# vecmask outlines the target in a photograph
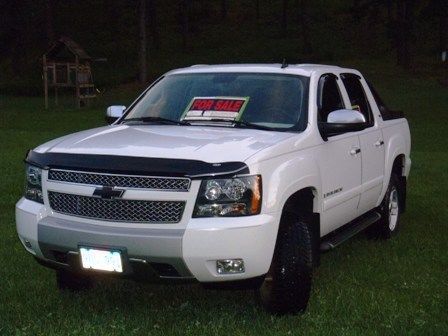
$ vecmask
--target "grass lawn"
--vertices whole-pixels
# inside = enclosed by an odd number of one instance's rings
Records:
[[[413,164],[409,185],[408,210],[402,218],[401,233],[388,242],[367,240],[362,233],[337,249],[323,256],[321,265],[315,272],[314,285],[308,310],[301,316],[272,317],[259,308],[251,291],[224,291],[204,290],[200,285],[160,285],[135,283],[130,281],[104,280],[92,290],[82,294],[62,293],[57,291],[53,272],[40,266],[23,249],[16,236],[14,216],[14,204],[21,196],[23,184],[23,160],[26,150],[53,138],[75,131],[103,124],[104,108],[51,110],[44,112],[41,98],[0,96],[0,266],[0,335],[165,335],[169,334],[188,335],[300,335],[307,334],[330,335],[385,335],[392,334],[437,335],[448,334],[448,202],[446,196],[448,188],[448,89],[429,76],[413,76],[395,71],[376,71],[366,66],[366,70],[390,106],[405,110],[411,126]]]

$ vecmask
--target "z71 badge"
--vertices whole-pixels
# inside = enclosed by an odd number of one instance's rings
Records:
[[[344,189],[341,187],[339,188],[324,194],[324,198],[326,198],[342,191]]]

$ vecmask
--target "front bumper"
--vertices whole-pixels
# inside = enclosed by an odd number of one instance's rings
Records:
[[[18,235],[26,250],[44,264],[74,269],[79,268],[79,258],[78,253],[80,245],[122,248],[126,253],[126,273],[133,273],[141,266],[148,265],[160,278],[175,278],[196,279],[201,282],[233,281],[253,278],[267,273],[270,266],[275,244],[279,219],[277,215],[265,214],[254,216],[226,218],[190,218],[184,228],[173,227],[168,224],[163,228],[147,224],[131,225],[125,223],[89,221],[79,218],[66,216],[54,213],[44,205],[23,198],[16,204],[16,222]],[[240,258],[245,261],[245,273],[219,275],[216,270],[216,260]]]

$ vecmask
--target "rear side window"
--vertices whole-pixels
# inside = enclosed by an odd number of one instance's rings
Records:
[[[385,104],[374,87],[373,86],[368,80],[367,83],[377,105],[382,115],[385,114],[387,114],[389,111],[388,107]]]
[[[360,80],[359,76],[352,74],[342,74],[341,77],[349,97],[352,109],[357,110],[363,114],[365,118],[368,123],[372,123],[373,119],[370,105],[368,101],[363,87]]]
[[[318,88],[319,92],[318,97],[318,120],[322,122],[326,122],[327,120],[328,114],[336,110],[343,109],[344,105],[343,101],[338,85],[337,81],[337,77],[331,74],[327,74],[322,76],[319,81],[319,85]]]

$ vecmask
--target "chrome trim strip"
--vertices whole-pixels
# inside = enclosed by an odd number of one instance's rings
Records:
[[[103,201],[108,202],[132,201],[145,202],[173,202],[182,203],[183,207],[181,211],[181,215],[178,221],[134,221],[124,220],[110,219],[98,217],[94,217],[84,216],[76,214],[65,212],[59,211],[53,208],[50,202],[50,207],[52,211],[61,215],[69,217],[73,217],[106,222],[125,223],[150,224],[177,224],[181,222],[185,214],[186,200],[143,200],[121,199],[102,199]],[[89,196],[74,194],[66,194],[66,195],[83,197],[90,198],[94,198],[93,196]],[[65,194],[60,192],[55,191],[54,193]],[[49,193],[54,191],[48,191]]]
[[[52,211],[58,214],[69,217],[82,218],[92,220],[118,223],[122,223],[127,224],[125,223],[142,224],[169,224],[167,225],[173,224],[177,224],[181,222],[184,215],[183,213],[181,217],[180,216],[180,220],[175,222],[171,221],[167,221],[163,222],[162,221],[154,222],[144,221],[146,222],[140,221],[125,221],[121,220],[107,219],[92,217],[84,216],[73,214],[66,213],[62,212],[52,209]],[[185,207],[185,201],[184,203],[184,213]]]
[[[207,177],[211,177],[227,175],[236,175],[237,173],[241,171],[246,170],[246,167],[241,167],[241,168],[236,170],[224,172],[216,173],[204,174],[192,175],[188,175],[188,177],[193,178]],[[248,173],[247,173],[243,175],[252,175]]]
[[[144,259],[136,258],[129,257],[129,259],[128,257],[129,261],[133,262],[137,262],[145,264],[149,263],[148,262],[148,261]]]
[[[125,177],[148,178],[163,180],[163,179],[170,180],[188,180],[188,187],[185,189],[165,189],[145,188],[127,187],[117,186],[120,188],[127,190],[151,190],[156,191],[179,192],[189,192],[191,185],[191,178],[187,177],[174,177],[162,176],[140,175],[120,174],[106,173],[92,172],[80,170],[56,169],[50,169],[48,175],[49,177],[51,171],[57,171],[73,173],[78,173],[103,176],[102,175]],[[87,186],[100,187],[104,185],[96,184],[79,183],[75,182],[63,181],[51,179],[47,176],[47,181],[50,181],[52,183],[57,183],[78,185]]]

